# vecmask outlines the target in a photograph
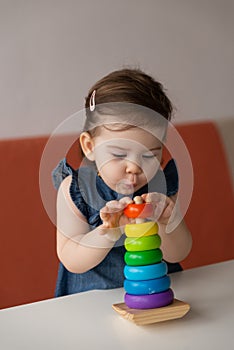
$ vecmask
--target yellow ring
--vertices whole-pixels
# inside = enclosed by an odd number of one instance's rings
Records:
[[[156,222],[150,221],[151,222],[147,222],[136,224],[127,224],[125,227],[125,233],[127,237],[133,237],[150,236],[158,233],[158,226]]]

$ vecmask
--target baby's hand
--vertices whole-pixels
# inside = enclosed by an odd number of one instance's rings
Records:
[[[152,214],[151,218],[156,221],[160,224],[163,225],[167,225],[172,214],[173,210],[175,206],[175,202],[170,198],[163,194],[154,192],[142,195],[143,200],[148,203],[152,203]]]
[[[110,201],[106,203],[105,207],[103,207],[100,211],[100,216],[103,222],[103,227],[106,228],[116,228],[124,225],[128,222],[128,218],[124,215],[123,211],[126,206],[131,203],[133,203],[132,199],[128,197],[124,197],[118,201],[116,200]]]

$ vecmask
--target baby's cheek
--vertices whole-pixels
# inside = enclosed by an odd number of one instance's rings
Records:
[[[160,167],[160,163],[158,162],[152,162],[152,164],[150,163],[146,164],[143,168],[143,170],[142,168],[145,177],[146,177],[148,183],[154,176],[155,176],[158,171]]]

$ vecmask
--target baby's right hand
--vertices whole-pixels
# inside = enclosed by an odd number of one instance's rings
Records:
[[[106,203],[105,207],[103,207],[100,211],[100,216],[103,222],[103,227],[106,228],[117,228],[127,224],[129,220],[124,214],[124,209],[128,204],[133,203],[132,199],[128,197],[124,197],[118,201],[116,200],[110,201]]]

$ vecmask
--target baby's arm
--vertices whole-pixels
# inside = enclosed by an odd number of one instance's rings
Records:
[[[154,204],[154,211],[153,215],[155,219],[159,225],[159,233],[161,237],[162,241],[161,248],[163,252],[164,259],[169,262],[179,262],[183,260],[189,253],[192,247],[192,238],[184,220],[181,217],[178,200],[176,195],[170,197],[157,193],[151,193],[142,196],[145,201],[150,202]]]
[[[108,225],[109,219],[103,217],[103,221],[104,223],[94,230],[91,230],[87,220],[74,204],[70,196],[70,192],[69,191],[72,178],[69,175],[62,183],[58,191],[57,202],[57,253],[60,260],[69,271],[76,273],[84,273],[100,263],[105,257],[121,234],[120,229],[116,232],[115,225]],[[109,208],[109,217],[112,211]],[[103,216],[105,211],[106,206],[103,210]],[[122,204],[123,207],[127,205]]]

